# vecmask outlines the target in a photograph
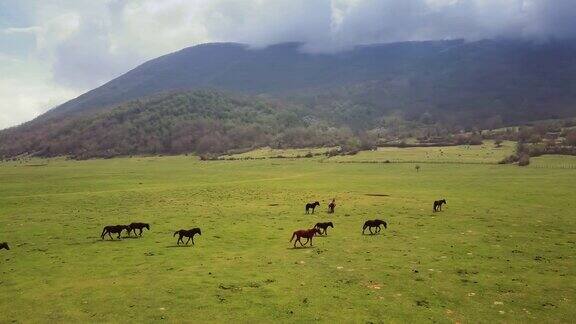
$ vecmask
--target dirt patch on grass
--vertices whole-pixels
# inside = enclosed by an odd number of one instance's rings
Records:
[[[385,194],[372,193],[369,193],[365,194],[366,196],[379,197],[388,197],[391,195]]]

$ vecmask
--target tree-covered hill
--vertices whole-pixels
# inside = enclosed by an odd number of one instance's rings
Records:
[[[128,102],[115,107],[92,114],[72,115],[68,117],[39,120],[0,133],[0,156],[7,157],[22,155],[49,156],[69,156],[79,158],[106,157],[141,154],[220,153],[235,149],[246,149],[266,145],[281,147],[298,147],[332,145],[342,143],[353,134],[347,129],[327,126],[320,123],[304,122],[306,113],[301,107],[247,96],[226,94],[219,91],[200,91],[167,93]]]

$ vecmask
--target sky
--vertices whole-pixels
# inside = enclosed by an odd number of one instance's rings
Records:
[[[543,41],[576,37],[576,0],[155,0],[0,0],[0,130],[29,120],[58,105],[106,82],[148,60],[186,47],[208,42],[239,42],[248,44],[255,49],[279,42],[295,41],[304,42],[302,50],[310,52],[333,52],[345,50],[359,44],[448,39],[465,39],[471,41],[489,38],[516,38]]]

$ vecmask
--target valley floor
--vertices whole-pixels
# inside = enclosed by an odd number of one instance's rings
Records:
[[[576,199],[576,169],[484,164],[421,164],[418,173],[412,163],[319,163],[322,158],[200,162],[193,156],[80,161],[50,160],[0,164],[0,241],[7,241],[13,249],[0,251],[0,322],[150,322],[164,320],[171,322],[277,321],[376,322],[571,322],[576,316]],[[138,239],[100,240],[102,226],[134,222],[150,222],[151,230]],[[294,230],[311,227],[318,221],[334,221],[327,237],[314,238],[314,247],[294,249],[288,241]],[[176,247],[175,229],[202,227],[195,246]],[[361,235],[364,220],[382,218],[390,225],[378,235]],[[304,215],[304,203],[318,200],[322,203],[315,215]],[[433,200],[446,197],[448,203],[443,212],[432,213]],[[335,196],[337,205],[335,215],[326,214],[326,204]]]

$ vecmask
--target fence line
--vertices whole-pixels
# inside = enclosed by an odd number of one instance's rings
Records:
[[[531,164],[529,166],[534,168],[547,169],[576,169],[576,164]]]

